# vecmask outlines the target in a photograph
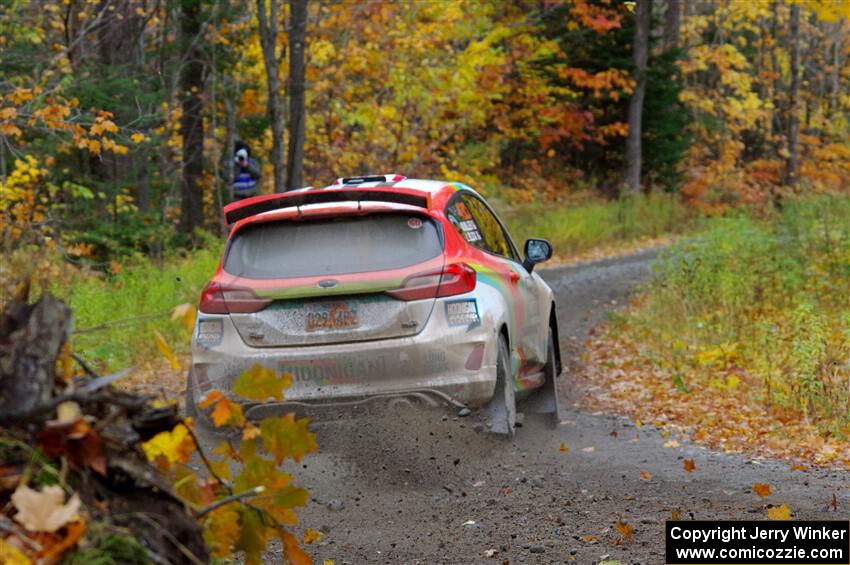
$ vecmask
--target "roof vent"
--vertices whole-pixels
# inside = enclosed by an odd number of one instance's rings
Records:
[[[373,175],[354,177],[349,177],[339,178],[334,181],[332,185],[356,185],[375,182],[380,183],[395,183],[406,179],[406,176],[395,174],[388,174],[384,175]]]

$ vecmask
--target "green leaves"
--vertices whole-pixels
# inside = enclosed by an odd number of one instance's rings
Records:
[[[304,455],[313,451],[318,447],[314,434],[308,431],[309,419],[304,418],[296,420],[294,414],[290,413],[282,417],[265,419],[261,424],[260,429],[264,447],[274,456],[277,464],[290,457],[298,463]]]
[[[242,374],[234,381],[233,392],[249,400],[260,402],[272,400],[280,401],[284,399],[283,390],[291,385],[291,378],[288,374],[278,375],[275,371],[256,364]]]

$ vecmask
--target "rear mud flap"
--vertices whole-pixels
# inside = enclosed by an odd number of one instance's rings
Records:
[[[559,412],[559,404],[555,381],[551,378],[547,378],[543,386],[531,394],[524,402],[523,408],[528,412],[538,414],[551,414],[557,419]]]

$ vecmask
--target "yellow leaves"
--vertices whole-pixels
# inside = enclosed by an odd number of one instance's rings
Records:
[[[139,132],[131,134],[131,139],[134,143],[138,144],[142,142],[146,139],[145,135]]]
[[[694,471],[695,469],[695,463],[693,459],[684,459],[683,462],[683,467],[686,472],[690,473]]]
[[[187,332],[191,333],[194,329],[196,318],[196,309],[194,305],[188,303],[184,303],[177,306],[173,309],[171,319],[174,320],[179,320]]]
[[[173,465],[187,462],[195,451],[196,446],[192,437],[185,425],[181,423],[172,430],[159,433],[141,445],[149,461],[162,463],[165,468]]]
[[[54,485],[45,487],[39,492],[21,483],[11,497],[12,505],[17,509],[17,513],[13,518],[27,529],[34,532],[55,532],[76,518],[80,505],[79,497],[75,494],[65,503],[65,493],[61,487]]]
[[[3,538],[0,538],[0,563],[7,565],[31,565],[32,561],[22,552],[12,545],[8,544]]]
[[[272,400],[282,401],[284,397],[283,390],[291,385],[291,377],[287,374],[278,376],[276,372],[259,364],[255,364],[248,370],[242,373],[235,381],[232,389],[234,393],[247,399],[260,402]]]
[[[753,490],[759,497],[764,498],[771,495],[770,485],[765,483],[755,483],[753,486]]]
[[[181,364],[174,353],[164,336],[159,332],[155,330],[154,333],[155,344],[157,349],[169,362],[173,370],[181,370]]]
[[[326,66],[336,54],[336,50],[333,44],[329,41],[322,39],[308,43],[308,51],[310,60],[310,64],[320,68]]]
[[[322,532],[312,529],[308,528],[305,530],[303,543],[308,545],[312,543],[321,541],[322,537]]]
[[[33,99],[33,90],[25,88],[17,88],[7,95],[7,99],[13,103],[19,106]]]
[[[22,134],[22,130],[14,124],[8,123],[0,123],[0,135],[4,135],[12,137],[20,137]]]
[[[669,440],[663,444],[664,449],[665,448],[678,448],[680,445],[678,441],[674,439],[675,440]]]
[[[15,119],[18,114],[17,108],[13,107],[5,107],[0,110],[0,120],[5,120],[9,121]]]
[[[260,423],[261,436],[264,448],[275,457],[276,462],[280,463],[287,458],[292,458],[298,463],[303,456],[317,449],[318,446],[314,434],[308,431],[309,419],[304,418],[297,420],[292,412],[284,416],[267,418]]]
[[[565,452],[569,451],[569,449],[566,445],[566,444],[562,442],[559,447],[559,451],[561,452]]]
[[[652,474],[648,471],[644,470],[640,470],[640,480],[647,482],[651,481],[652,477]]]
[[[108,132],[109,133],[116,133],[118,129],[117,125],[112,121],[102,115],[95,118],[95,123],[90,126],[89,133],[94,136],[101,136]]]
[[[777,507],[775,506],[767,509],[767,515],[770,520],[791,520],[791,510],[787,505],[783,504]]]

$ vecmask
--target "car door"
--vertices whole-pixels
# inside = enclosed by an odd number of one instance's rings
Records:
[[[542,323],[540,315],[540,301],[536,283],[532,276],[522,265],[519,254],[501,222],[489,206],[478,196],[470,192],[463,192],[458,195],[474,223],[474,230],[468,234],[467,241],[490,256],[490,263],[505,282],[512,319],[512,335],[513,347],[518,364],[519,385],[523,388],[531,388],[540,383],[528,381],[523,376],[536,372],[545,362],[546,357],[545,344],[540,327]],[[465,227],[473,228],[472,224]]]

